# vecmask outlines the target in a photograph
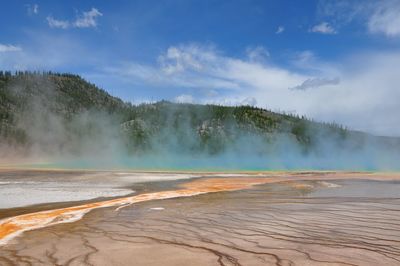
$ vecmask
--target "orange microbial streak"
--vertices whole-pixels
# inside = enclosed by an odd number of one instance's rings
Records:
[[[51,226],[56,224],[73,222],[78,220],[90,211],[98,208],[111,207],[117,207],[117,211],[122,208],[131,204],[147,201],[154,200],[193,196],[207,193],[238,190],[250,188],[256,185],[286,181],[291,182],[294,188],[304,188],[304,184],[297,184],[296,181],[307,180],[311,181],[324,180],[355,179],[362,179],[382,181],[396,180],[400,180],[400,173],[337,173],[333,172],[321,173],[302,173],[294,175],[282,173],[277,173],[274,177],[262,178],[245,177],[237,178],[208,178],[198,179],[181,185],[181,189],[170,191],[165,191],[141,194],[136,196],[125,197],[111,200],[80,205],[76,206],[21,215],[0,220],[0,245],[4,244],[25,231]]]
[[[280,181],[275,178],[208,178],[193,181],[182,185],[182,189],[170,191],[165,191],[143,194],[99,202],[80,205],[76,206],[21,215],[0,220],[0,245],[4,244],[25,231],[27,231],[63,223],[73,222],[78,220],[84,215],[90,211],[98,208],[111,207],[117,207],[117,210],[130,204],[153,200],[165,199],[191,196],[208,193],[224,191],[231,191],[249,188],[255,185]]]

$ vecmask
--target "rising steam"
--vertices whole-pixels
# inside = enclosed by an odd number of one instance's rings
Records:
[[[137,106],[127,106],[127,110],[146,110],[142,116],[133,115],[128,119],[120,113],[92,108],[76,107],[72,110],[68,110],[67,106],[75,106],[75,102],[64,104],[72,99],[63,99],[56,85],[51,79],[32,76],[23,82],[13,82],[8,89],[15,97],[27,97],[25,105],[15,115],[16,128],[23,133],[24,146],[3,142],[0,147],[3,162],[15,160],[38,163],[59,167],[94,168],[172,169],[233,170],[302,169],[384,170],[398,170],[400,158],[399,141],[394,138],[390,139],[380,138],[363,133],[351,132],[344,133],[316,123],[308,122],[302,130],[307,139],[301,139],[293,133],[295,129],[289,124],[271,132],[262,132],[250,126],[244,128],[233,119],[223,121],[214,118],[209,107],[195,105],[162,103]],[[33,89],[38,91],[26,93],[27,83],[34,84]],[[162,106],[162,116],[154,110]],[[160,118],[160,123],[153,122]]]

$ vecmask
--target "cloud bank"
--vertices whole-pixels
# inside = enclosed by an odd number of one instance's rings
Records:
[[[71,27],[78,28],[93,28],[97,27],[97,18],[103,16],[103,15],[98,9],[94,8],[93,7],[90,11],[84,12],[80,15],[73,21],[64,20],[56,19],[52,16],[51,15],[47,17],[47,21],[49,26],[53,28],[67,29]]]

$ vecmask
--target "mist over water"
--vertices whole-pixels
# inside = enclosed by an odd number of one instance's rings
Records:
[[[8,89],[17,97],[26,97],[24,106],[15,115],[17,128],[26,133],[24,146],[7,143],[0,145],[1,163],[15,162],[38,167],[112,169],[171,170],[293,170],[301,169],[334,170],[400,170],[400,141],[394,138],[390,139],[381,138],[358,132],[348,132],[342,137],[343,132],[333,131],[328,127],[308,123],[303,130],[309,139],[303,140],[298,138],[290,127],[265,133],[250,127],[244,128],[234,120],[224,120],[214,119],[212,113],[207,113],[209,109],[196,105],[186,105],[170,104],[159,113],[146,110],[158,107],[152,104],[142,106],[146,111],[146,115],[136,116],[127,121],[119,112],[110,112],[96,108],[75,107],[75,103],[64,104],[71,99],[64,99],[57,87],[50,79],[32,77],[33,81],[15,82]],[[26,94],[26,84],[34,82],[35,93]],[[73,108],[69,110],[65,106]]]
[[[337,140],[328,138],[320,139],[312,149],[305,151],[303,146],[291,137],[284,135],[273,136],[272,140],[267,141],[259,136],[243,136],[233,142],[228,144],[221,150],[217,152],[211,152],[207,150],[194,150],[190,144],[195,143],[196,136],[186,136],[186,140],[176,134],[163,132],[161,137],[157,135],[153,137],[151,147],[146,150],[133,150],[125,143],[126,139],[120,132],[117,127],[110,127],[108,123],[104,123],[107,118],[103,117],[97,121],[90,120],[93,127],[98,129],[92,134],[79,137],[64,135],[60,142],[60,135],[56,136],[57,142],[53,143],[46,142],[45,149],[41,150],[40,144],[36,143],[25,159],[41,158],[35,166],[65,168],[124,169],[153,170],[221,170],[293,170],[304,169],[327,170],[399,170],[400,154],[392,147],[386,148],[381,143],[375,143],[373,139],[365,141],[362,146],[356,145],[350,140],[344,144]]]
[[[63,157],[60,156],[56,159],[45,159],[45,163],[38,163],[33,165],[42,167],[57,168],[88,169],[126,169],[149,170],[205,170],[214,171],[235,170],[239,171],[276,170],[330,170],[385,171],[399,170],[398,162],[400,158],[396,153],[396,156],[383,155],[383,157],[373,154],[365,154],[358,152],[354,154],[348,153],[341,153],[329,155],[319,156],[315,154],[309,155],[305,155],[291,152],[260,155],[247,154],[239,152],[237,153],[231,153],[227,152],[217,155],[200,154],[192,155],[184,155],[173,153],[163,153],[157,154],[130,155],[102,156],[90,155],[86,157],[80,157],[70,158],[73,156]]]

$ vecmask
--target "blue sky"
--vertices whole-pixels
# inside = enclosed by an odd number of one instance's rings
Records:
[[[247,104],[306,115],[317,120],[341,123],[351,128],[370,132],[381,135],[400,135],[400,0],[364,1],[211,1],[163,1],[3,1],[0,19],[0,70],[47,70],[76,73],[110,92],[114,95],[135,103],[164,99],[180,102],[213,103],[232,105]]]

